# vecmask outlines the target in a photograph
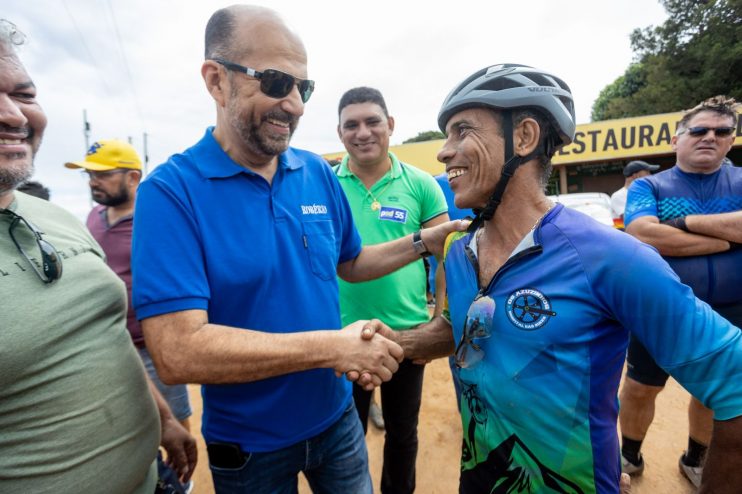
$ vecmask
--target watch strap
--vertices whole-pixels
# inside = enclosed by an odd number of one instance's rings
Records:
[[[413,235],[413,247],[416,253],[423,257],[427,257],[431,255],[424,243],[421,234],[421,230],[417,230]]]

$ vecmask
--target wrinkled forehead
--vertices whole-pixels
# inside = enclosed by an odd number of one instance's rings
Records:
[[[491,108],[475,106],[475,107],[464,108],[451,116],[446,123],[446,132],[450,132],[455,127],[459,127],[463,125],[472,126],[493,125],[499,128],[499,121],[497,117],[497,112]]]

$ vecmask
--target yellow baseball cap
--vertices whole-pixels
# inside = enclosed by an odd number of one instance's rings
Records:
[[[89,149],[86,154],[84,161],[69,162],[65,163],[65,167],[72,169],[81,168],[94,171],[107,171],[122,168],[140,170],[142,169],[142,162],[137,152],[131,144],[120,140],[113,139],[109,140],[100,140],[95,142]]]

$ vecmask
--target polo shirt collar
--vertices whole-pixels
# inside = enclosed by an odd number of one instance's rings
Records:
[[[400,176],[402,171],[401,164],[397,157],[391,152],[388,152],[388,155],[392,163],[391,168],[391,175],[390,179],[396,178]],[[350,170],[348,166],[349,159],[349,155],[346,154],[343,158],[339,166],[337,173],[338,177],[345,177],[354,175]],[[388,176],[390,172],[388,172],[383,176]]]
[[[232,177],[242,173],[257,175],[256,173],[234,162],[231,158],[221,147],[213,135],[214,126],[207,128],[205,135],[196,145],[191,148],[195,165],[201,175],[207,179]],[[305,162],[303,158],[297,155],[292,148],[288,148],[285,152],[280,154],[278,158],[278,169],[296,170],[304,166]]]
[[[133,221],[133,214],[126,215],[121,217],[114,224],[110,224],[108,220],[107,212],[108,206],[102,206],[98,208],[97,212],[104,226],[109,229],[117,225],[126,221]]]

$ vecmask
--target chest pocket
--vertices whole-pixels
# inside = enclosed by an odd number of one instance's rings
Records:
[[[335,236],[332,221],[328,220],[321,220],[317,221],[302,222],[304,242],[312,272],[322,280],[330,280],[336,276],[336,272],[338,256],[336,247]]]

